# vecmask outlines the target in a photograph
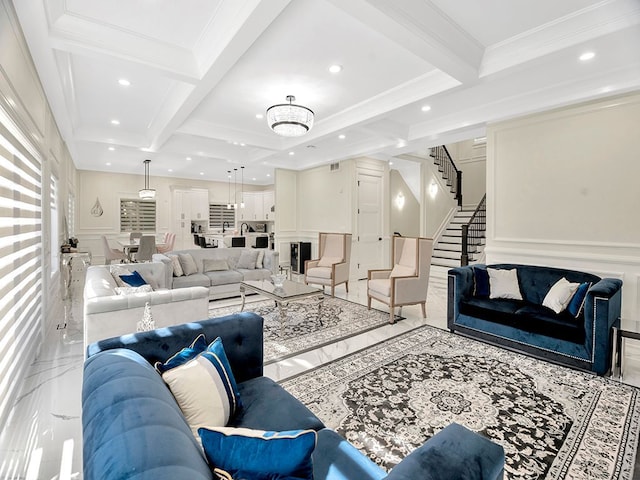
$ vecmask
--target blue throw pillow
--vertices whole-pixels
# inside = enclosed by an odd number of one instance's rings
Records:
[[[566,310],[570,314],[575,318],[578,318],[581,314],[583,310],[587,292],[592,284],[584,281],[577,289],[569,303]]]
[[[474,290],[473,294],[475,297],[486,298],[490,297],[490,290],[489,275],[487,269],[478,267],[473,267],[474,279]]]
[[[244,478],[254,480],[313,480],[313,468],[311,456],[315,448],[317,433],[313,430],[301,430],[278,432],[225,427],[221,428],[202,428],[198,430],[206,457],[212,469],[217,472],[221,470],[233,478]]]
[[[206,339],[204,334],[200,334],[189,346],[184,348],[175,354],[163,363],[157,361],[154,368],[161,374],[166,371],[184,364],[198,355],[207,349]]]
[[[130,275],[118,275],[124,282],[133,287],[137,287],[148,284],[137,271],[133,271]]]

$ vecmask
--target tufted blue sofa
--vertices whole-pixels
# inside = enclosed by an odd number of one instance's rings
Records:
[[[263,375],[263,319],[251,312],[234,315],[103,340],[90,345],[85,363],[82,396],[84,480],[147,480],[213,479],[213,475],[177,404],[162,379],[151,366],[156,361],[163,361],[203,332],[209,341],[219,336],[222,340],[238,385],[243,406],[231,420],[230,425],[265,430],[315,429],[318,433],[317,444],[313,454],[314,480],[334,479],[372,480],[376,479],[405,480],[420,478],[498,479],[503,477],[504,455],[502,447],[456,424],[451,424],[405,458],[389,475],[334,431],[325,427],[313,413],[276,383]]]
[[[487,267],[499,269],[516,269],[523,300],[478,298],[474,293],[474,268],[484,269],[486,265],[479,264],[451,269],[448,273],[448,328],[453,332],[457,332],[557,363],[576,368],[592,371],[600,375],[606,374],[611,369],[612,327],[620,327],[622,281],[610,278],[602,278],[589,273],[549,267],[513,264],[495,264]],[[564,276],[571,283],[591,282],[581,315],[575,318],[565,311],[558,314],[542,305],[544,298],[554,284]]]

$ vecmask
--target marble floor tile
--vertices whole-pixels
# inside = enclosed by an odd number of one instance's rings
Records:
[[[18,479],[39,480],[66,480],[82,478],[81,390],[83,357],[82,333],[82,282],[74,282],[70,298],[56,306],[51,314],[56,320],[49,323],[66,325],[64,329],[49,331],[37,360],[31,365],[20,395],[13,408],[12,414],[0,433],[0,480]],[[403,307],[404,320],[265,366],[265,374],[278,381],[297,375],[425,324],[446,329],[446,302],[447,292],[445,279],[434,278],[430,282],[427,306],[427,319],[422,318],[420,306]],[[640,341],[626,341],[624,351],[624,374],[621,381],[640,387]],[[366,305],[366,281],[351,282],[349,294],[343,286],[336,289],[336,296]],[[238,303],[238,299],[215,301],[216,306]],[[386,305],[374,302],[371,307],[388,312]],[[634,328],[635,324],[629,321],[624,328]]]

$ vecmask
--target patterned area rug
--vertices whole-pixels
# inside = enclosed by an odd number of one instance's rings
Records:
[[[317,302],[291,302],[286,309],[286,322],[281,329],[279,312],[272,300],[260,300],[248,301],[244,311],[253,311],[264,318],[264,356],[266,365],[334,342],[360,334],[387,324],[389,320],[389,313],[374,309],[368,310],[366,306],[325,295],[322,307],[322,326],[319,321]],[[215,317],[238,313],[240,304],[224,307],[210,306],[209,317]],[[405,318],[397,315],[396,320]]]
[[[430,327],[419,328],[284,382],[283,386],[304,403],[330,427],[335,429],[385,469],[390,469],[410,452],[451,422],[458,422],[504,446],[506,457],[505,479],[631,479],[638,440],[640,415],[637,389],[612,380],[554,365]]]

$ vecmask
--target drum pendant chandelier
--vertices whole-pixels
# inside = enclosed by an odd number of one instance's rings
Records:
[[[145,188],[140,190],[139,191],[139,198],[143,200],[150,200],[154,199],[156,194],[156,190],[149,188],[149,165],[152,160],[144,160],[145,174]]]
[[[313,111],[306,107],[291,103],[296,100],[294,95],[287,95],[286,100],[290,103],[286,104],[280,104],[274,105],[267,109],[266,114],[269,127],[276,133],[282,136],[289,137],[296,137],[304,135],[313,127],[314,115]]]

